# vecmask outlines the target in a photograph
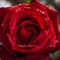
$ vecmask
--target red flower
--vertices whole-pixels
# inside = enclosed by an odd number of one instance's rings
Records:
[[[3,60],[38,60],[36,59],[41,60],[48,60],[48,55],[46,54],[50,54],[49,53],[54,51],[60,48],[60,43],[58,42],[59,41],[60,33],[57,31],[59,31],[58,28],[57,12],[51,9],[50,9],[46,6],[41,3],[40,3],[36,0],[32,0],[31,3],[32,4],[21,4],[14,6],[6,8],[0,8],[0,41],[2,42],[3,46],[1,46],[0,51],[0,55],[2,59]],[[57,42],[57,39],[59,40]],[[57,45],[56,42],[58,43]]]

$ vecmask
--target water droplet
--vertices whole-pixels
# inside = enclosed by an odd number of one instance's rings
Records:
[[[45,12],[44,11],[40,11],[40,13],[45,14]]]
[[[38,9],[36,10],[43,14],[45,14],[45,12]]]
[[[36,10],[39,11],[39,9]]]
[[[51,7],[48,8],[51,9]]]
[[[44,14],[44,12],[41,13]]]

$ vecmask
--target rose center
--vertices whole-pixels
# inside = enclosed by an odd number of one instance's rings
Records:
[[[35,19],[29,18],[24,18],[24,20],[23,18],[21,22],[20,20],[20,24],[18,21],[18,26],[19,26],[17,30],[17,37],[21,45],[22,44],[23,45],[24,44],[28,44],[33,40],[35,39],[33,38],[36,38],[40,32],[40,28],[38,28],[38,25]]]
[[[26,24],[28,25],[23,26],[18,29],[18,37],[21,44],[27,44],[29,40],[33,37],[34,34],[32,30],[30,25]]]

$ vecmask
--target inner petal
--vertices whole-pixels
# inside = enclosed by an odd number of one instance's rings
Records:
[[[30,27],[24,26],[26,27],[22,27],[18,29],[18,35],[17,33],[18,37],[18,38],[21,44],[27,44],[29,40],[33,37],[34,33],[32,32]]]
[[[37,24],[31,20],[26,20],[22,22],[21,21],[20,25],[17,26],[19,26],[16,33],[17,33],[17,37],[21,45],[22,43],[22,45],[26,44],[27,45],[30,41],[31,43],[30,39],[31,40],[33,41],[35,37],[36,38],[40,32],[40,28],[38,28],[38,24]]]
[[[30,35],[32,35],[31,31],[24,29],[26,28],[21,28],[19,33],[20,35],[20,42],[23,44],[27,44],[27,42],[32,36]]]

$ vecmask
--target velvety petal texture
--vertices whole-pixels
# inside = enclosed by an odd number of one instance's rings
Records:
[[[0,26],[7,12],[8,8],[0,8]]]
[[[58,26],[58,20],[57,16],[58,16],[57,12],[55,10],[51,9],[48,7],[44,5],[37,0],[31,0],[31,3],[29,4],[18,4],[18,5],[6,8],[0,8],[0,41],[2,44],[0,47],[0,56],[2,60],[49,60],[49,53],[53,52],[59,49],[60,49],[60,32]]]

